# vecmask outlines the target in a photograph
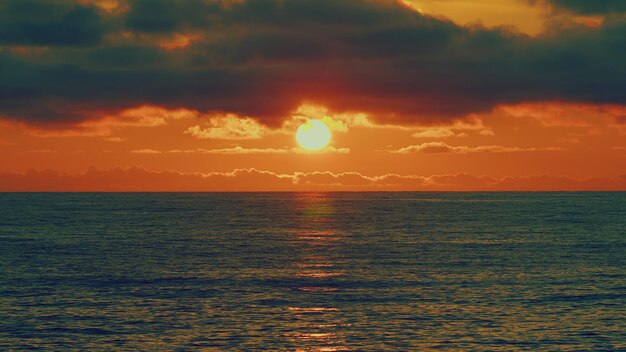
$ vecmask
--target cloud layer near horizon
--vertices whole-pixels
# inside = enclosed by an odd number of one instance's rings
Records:
[[[0,191],[21,192],[53,191],[70,192],[75,191],[186,192],[259,191],[572,191],[626,191],[626,175],[615,178],[602,178],[583,180],[576,180],[564,177],[550,177],[546,176],[493,178],[484,176],[480,177],[465,174],[424,176],[388,174],[377,176],[367,176],[354,172],[335,173],[329,172],[298,172],[282,174],[254,169],[237,169],[230,172],[217,172],[206,174],[187,174],[173,171],[155,172],[139,168],[100,170],[92,168],[82,174],[72,175],[50,170],[38,171],[32,170],[24,174],[0,173]]]
[[[0,6],[0,116],[33,125],[78,124],[142,105],[156,105],[171,109],[185,108],[203,112],[218,111],[257,118],[264,124],[276,126],[305,101],[323,104],[334,111],[362,111],[373,115],[378,121],[423,124],[453,120],[503,104],[554,100],[600,104],[624,104],[626,87],[626,30],[622,2],[610,1],[587,2],[570,0],[552,0],[554,5],[577,12],[610,14],[598,29],[567,24],[534,38],[504,28],[462,27],[450,21],[422,14],[396,0],[314,0],[198,1],[128,0],[115,10],[106,10],[89,1],[5,0]]]

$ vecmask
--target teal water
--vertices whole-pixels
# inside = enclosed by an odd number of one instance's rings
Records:
[[[524,350],[577,351],[626,350],[626,193],[260,193],[256,194],[0,194],[0,350],[125,351],[319,351]]]

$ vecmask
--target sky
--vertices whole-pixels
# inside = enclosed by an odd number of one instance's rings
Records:
[[[0,2],[0,191],[467,191],[626,190],[626,0],[161,0],[5,0]],[[309,119],[322,120],[332,132],[331,144],[319,151],[305,151],[295,140],[296,129]]]

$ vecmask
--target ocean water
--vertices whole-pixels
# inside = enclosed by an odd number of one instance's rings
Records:
[[[121,351],[366,351],[473,350],[626,351],[626,193],[264,193],[210,194],[0,194],[0,350]]]

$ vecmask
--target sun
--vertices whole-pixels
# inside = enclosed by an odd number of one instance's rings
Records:
[[[303,149],[311,151],[317,151],[322,149],[328,145],[331,139],[331,133],[329,128],[323,121],[319,120],[311,119],[299,126],[296,133],[296,141]]]

